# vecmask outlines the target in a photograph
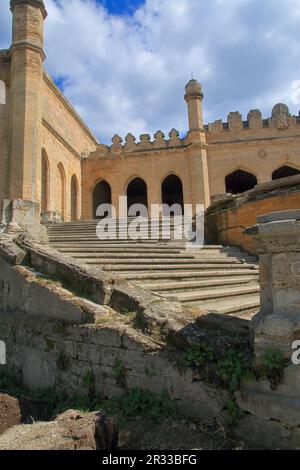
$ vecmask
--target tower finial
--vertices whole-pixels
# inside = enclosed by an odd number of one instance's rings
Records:
[[[10,8],[12,12],[14,8],[14,7],[19,4],[26,4],[34,6],[41,9],[44,19],[47,17],[47,12],[43,0],[10,0]]]

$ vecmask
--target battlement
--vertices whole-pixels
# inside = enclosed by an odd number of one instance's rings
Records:
[[[104,156],[109,156],[119,154],[128,154],[142,151],[161,150],[165,150],[177,148],[183,148],[185,145],[185,138],[181,139],[178,131],[173,128],[169,133],[169,139],[165,139],[165,135],[160,129],[155,133],[152,141],[150,134],[144,134],[140,135],[140,139],[137,143],[135,136],[130,133],[127,134],[124,141],[119,135],[115,134],[112,139],[112,146],[100,145],[97,150],[97,156],[99,152]]]
[[[264,129],[268,128],[283,131],[289,128],[300,124],[300,111],[298,116],[292,116],[287,105],[280,103],[275,105],[272,111],[271,118],[263,119],[261,111],[257,109],[249,111],[246,122],[244,121],[242,116],[238,111],[229,113],[227,122],[223,122],[222,119],[214,122],[205,126],[205,129],[208,133],[215,134],[226,131],[237,131],[245,129],[256,130]]]

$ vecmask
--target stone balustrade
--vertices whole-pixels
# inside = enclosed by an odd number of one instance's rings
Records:
[[[292,346],[294,342],[300,339],[300,210],[290,210],[292,211],[277,212],[258,217],[258,224],[247,230],[247,233],[253,235],[259,255],[260,261],[261,309],[259,313],[252,321],[252,325],[255,335],[255,355],[259,356],[269,349],[281,350],[286,358],[291,358],[293,350]]]

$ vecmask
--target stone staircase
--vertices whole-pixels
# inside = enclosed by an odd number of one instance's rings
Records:
[[[96,235],[97,220],[56,224],[48,229],[51,245],[59,251],[72,257],[81,263],[100,267],[125,279],[134,284],[168,298],[174,298],[185,304],[243,318],[250,318],[259,308],[259,272],[256,258],[252,257],[235,247],[225,247],[221,245],[206,245],[202,248],[186,249],[185,240],[174,240],[174,224],[169,233],[163,221],[157,221],[159,236],[157,240],[150,239],[150,226],[141,229],[141,239],[135,240],[114,238],[110,240],[99,240]],[[117,223],[118,230],[127,229],[127,223],[121,219]]]

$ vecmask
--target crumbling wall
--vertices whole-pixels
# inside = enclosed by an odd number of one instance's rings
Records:
[[[132,388],[142,388],[157,394],[166,391],[186,414],[200,418],[207,422],[222,418],[224,407],[229,398],[228,392],[195,380],[191,369],[179,367],[173,350],[166,346],[155,319],[155,312],[161,311],[161,321],[166,324],[171,306],[166,303],[164,316],[163,300],[146,293],[142,299],[142,292],[130,292],[130,287],[116,283],[102,275],[100,270],[90,271],[90,291],[88,300],[79,296],[89,292],[78,292],[79,278],[87,283],[88,269],[79,266],[73,270],[73,283],[64,284],[70,277],[72,261],[59,255],[42,245],[36,246],[25,241],[19,241],[19,246],[11,241],[2,241],[0,248],[0,338],[7,344],[7,364],[0,367],[0,372],[9,374],[31,389],[52,389],[78,395],[90,393],[105,397],[119,395]],[[135,328],[130,318],[139,312],[145,311],[145,327],[154,334],[144,334],[141,328]],[[49,277],[49,272],[54,270],[62,282],[56,282]],[[188,316],[177,323],[177,329],[181,329],[189,320]],[[174,303],[174,331],[176,335],[176,307]],[[153,303],[152,332],[150,323],[151,303]],[[136,308],[137,312],[130,312],[128,308]],[[41,268],[43,272],[36,270],[33,265]]]
[[[206,213],[206,240],[210,242],[226,245],[238,246],[250,253],[256,255],[257,251],[252,237],[244,233],[245,229],[250,226],[255,224],[257,217],[276,211],[282,211],[292,209],[296,209],[300,207],[300,176],[297,175],[279,180],[261,184],[255,188],[239,196],[231,196],[213,203]]]
[[[253,378],[234,391],[204,377],[199,368],[184,364],[180,360],[183,351],[188,347],[196,347],[209,339],[215,355],[222,354],[222,347],[230,351],[238,344],[243,351],[250,347],[247,322],[205,311],[184,308],[176,302],[165,300],[159,296],[149,293],[108,275],[100,270],[77,265],[72,259],[58,253],[49,247],[21,237],[14,241],[2,237],[0,244],[0,340],[7,344],[7,364],[0,366],[0,374],[8,374],[31,389],[48,389],[80,396],[88,394],[105,398],[123,394],[134,388],[147,390],[155,394],[167,392],[185,414],[209,424],[218,419],[226,428],[233,418],[227,414],[230,406],[239,419],[230,430],[237,437],[246,443],[259,448],[300,448],[299,381],[299,368],[291,366],[282,371],[281,381],[275,390],[269,378]],[[212,372],[215,365],[207,363]]]

